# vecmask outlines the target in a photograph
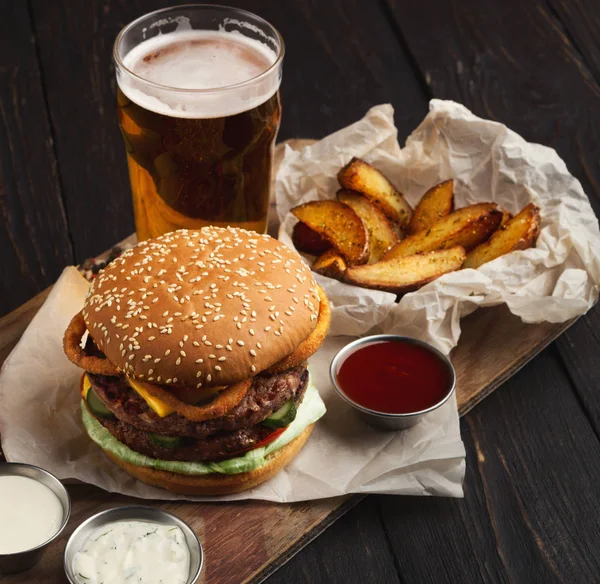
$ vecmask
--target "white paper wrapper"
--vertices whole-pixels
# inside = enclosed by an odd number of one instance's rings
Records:
[[[291,232],[296,220],[289,212],[291,207],[311,200],[335,198],[338,170],[355,155],[373,164],[391,180],[414,206],[427,189],[443,180],[455,178],[455,206],[459,208],[476,202],[493,201],[514,214],[531,201],[541,208],[542,229],[535,249],[514,252],[482,266],[477,270],[468,269],[445,275],[417,291],[406,295],[396,304],[394,294],[362,289],[316,275],[334,306],[331,334],[362,335],[371,330],[409,335],[430,342],[446,354],[457,344],[460,334],[460,319],[480,306],[491,306],[504,303],[525,322],[562,322],[585,313],[597,300],[600,281],[600,234],[597,220],[579,182],[571,175],[555,151],[541,145],[529,143],[502,124],[478,118],[464,107],[451,101],[431,100],[429,113],[400,150],[391,105],[373,107],[363,119],[300,151],[287,148],[277,177],[276,190],[277,209],[281,220],[280,239],[292,247]]]
[[[413,428],[401,434],[376,432],[363,424],[351,409],[335,395],[328,378],[329,363],[334,354],[351,339],[338,337],[328,339],[310,363],[312,377],[328,408],[327,414],[317,424],[306,446],[287,468],[270,481],[251,491],[217,500],[261,499],[280,502],[289,502],[322,498],[351,493],[392,493],[461,496],[464,471],[464,449],[460,437],[455,401],[451,402]],[[185,499],[214,501],[215,498],[184,497],[148,486],[131,478],[107,460],[101,451],[85,434],[81,422],[78,387],[81,371],[67,360],[62,349],[62,336],[72,316],[82,308],[88,284],[73,267],[66,269],[42,307],[5,363],[0,376],[0,429],[3,450],[8,460],[39,465],[63,479],[76,479],[115,492],[150,499]]]

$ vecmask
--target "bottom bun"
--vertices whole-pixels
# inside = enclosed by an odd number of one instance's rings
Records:
[[[132,464],[121,459],[104,450],[109,459],[130,475],[147,484],[169,490],[176,493],[190,495],[224,495],[238,493],[252,488],[261,484],[274,476],[287,465],[302,448],[312,432],[314,424],[310,424],[300,435],[283,447],[268,456],[266,464],[252,471],[235,474],[229,474],[213,473],[201,475],[185,475]]]

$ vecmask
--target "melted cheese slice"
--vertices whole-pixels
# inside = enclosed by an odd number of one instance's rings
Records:
[[[126,379],[131,388],[137,393],[158,416],[165,417],[175,412],[175,408],[162,400],[150,394],[145,386],[147,383],[139,382],[128,377]],[[174,397],[188,404],[193,405],[199,401],[207,398],[219,392],[222,388],[218,387],[211,389],[205,389],[201,391],[190,389],[185,389],[180,391],[174,390],[173,393]],[[82,382],[81,394],[85,400],[91,387],[88,376],[84,374]]]
[[[86,398],[87,400],[87,395],[91,387],[91,384],[87,375],[88,374],[84,374],[83,376],[81,390],[81,394],[85,400]]]
[[[133,390],[140,395],[152,410],[161,417],[165,417],[175,412],[175,409],[160,399],[153,396],[146,390],[143,383],[140,383],[128,377],[127,376],[127,381]]]
[[[145,400],[149,407],[161,417],[165,417],[177,411],[173,406],[154,396],[148,391],[146,386],[150,384],[132,379],[127,377],[127,381],[133,390]],[[174,387],[169,389],[169,393],[176,399],[189,405],[195,405],[199,403],[208,401],[223,389],[223,387],[207,388],[203,389],[181,388]]]

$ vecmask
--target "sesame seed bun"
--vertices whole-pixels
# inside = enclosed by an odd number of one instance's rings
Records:
[[[201,388],[231,385],[247,379],[268,368],[294,351],[315,329],[319,312],[319,292],[309,268],[294,251],[269,236],[234,228],[206,227],[197,231],[180,230],[139,244],[109,264],[92,283],[82,312],[86,326],[95,343],[119,370],[134,378],[158,384]]]
[[[305,429],[299,436],[280,449],[269,455],[266,464],[252,471],[236,474],[230,474],[212,473],[204,475],[186,475],[134,465],[119,458],[108,452],[104,451],[108,458],[130,475],[144,483],[163,488],[176,493],[201,496],[206,495],[224,495],[238,493],[256,487],[274,476],[281,470],[295,457],[305,444],[313,430],[314,423]]]

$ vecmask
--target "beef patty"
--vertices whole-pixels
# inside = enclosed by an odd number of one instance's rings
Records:
[[[166,460],[191,461],[199,461],[206,462],[226,459],[243,450],[255,448],[257,444],[269,436],[274,430],[259,423],[251,426],[229,431],[219,431],[201,439],[183,437],[178,445],[171,447],[162,446],[153,441],[148,432],[137,428],[116,418],[96,418],[115,438],[136,452],[155,458]],[[307,371],[305,371],[304,380],[298,388],[293,397],[296,407],[299,407],[304,395],[307,384]]]
[[[192,421],[177,413],[171,414],[163,418],[159,416],[149,407],[144,399],[131,388],[124,377],[112,377],[87,374],[91,384],[97,395],[118,420],[145,432],[153,432],[176,436],[180,436],[203,439],[218,432],[233,431],[257,425],[279,408],[288,400],[302,397],[308,381],[308,371],[306,364],[274,375],[259,375],[253,378],[251,386],[242,400],[224,416],[199,422]]]

